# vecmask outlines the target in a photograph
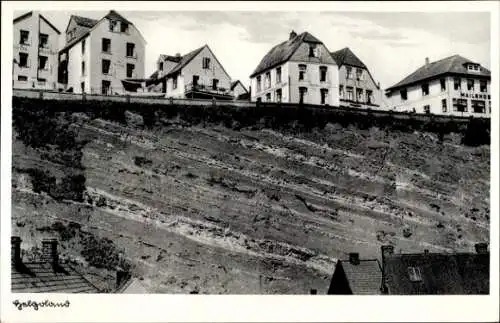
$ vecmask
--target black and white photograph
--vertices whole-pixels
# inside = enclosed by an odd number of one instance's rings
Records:
[[[365,303],[390,308],[392,300],[438,304],[429,297],[465,296],[455,303],[445,303],[449,311],[464,311],[463,304],[482,304],[485,308],[461,319],[498,321],[498,233],[499,3],[489,1],[416,3],[338,2],[211,2],[77,2],[2,2],[2,295],[6,321],[29,320],[55,322],[58,313],[72,322],[71,310],[96,316],[83,300],[116,305],[117,316],[147,308],[147,302],[180,312],[179,297],[230,311],[242,307],[215,300],[209,305],[210,296],[253,297],[280,312],[273,320],[286,318],[313,303],[327,311],[317,321],[359,319]],[[283,308],[263,296],[293,296],[297,300]],[[408,312],[398,317],[411,321],[423,314]],[[161,320],[181,320],[181,316],[172,317],[158,313]],[[255,317],[241,313],[232,313],[242,321]],[[316,320],[313,314],[300,316],[300,320]],[[122,298],[131,302],[119,307]]]

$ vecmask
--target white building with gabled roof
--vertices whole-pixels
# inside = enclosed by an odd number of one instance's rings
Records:
[[[98,20],[72,15],[66,29],[66,44],[59,54],[59,79],[65,90],[77,93],[106,94],[122,94],[126,92],[121,81],[128,79],[143,79],[145,71],[145,49],[146,41],[134,24],[112,9],[108,14]]]

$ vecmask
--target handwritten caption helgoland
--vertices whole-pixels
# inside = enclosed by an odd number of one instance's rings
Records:
[[[66,308],[70,307],[70,303],[69,300],[64,301],[60,302],[54,302],[49,300],[39,301],[41,302],[31,300],[23,301],[18,300],[14,300],[13,305],[20,311],[26,308],[30,308],[36,311],[37,311],[41,308]]]

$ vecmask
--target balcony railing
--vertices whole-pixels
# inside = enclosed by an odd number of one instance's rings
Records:
[[[235,94],[229,89],[228,89],[221,87],[217,87],[215,88],[211,85],[207,85],[202,83],[192,84],[194,83],[189,83],[185,85],[185,91],[186,93],[191,92],[203,92],[207,93],[221,95],[232,96]]]

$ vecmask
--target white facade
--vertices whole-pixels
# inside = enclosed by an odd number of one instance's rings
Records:
[[[449,75],[416,84],[400,89],[393,91],[388,98],[389,106],[392,111],[404,112],[429,113],[443,115],[490,117],[491,109],[491,95],[490,80],[469,75],[464,76],[456,75]],[[426,90],[428,85],[428,95]],[[482,107],[484,104],[484,111]]]
[[[231,79],[208,46],[204,46],[198,53],[177,72],[167,77],[166,88],[166,96],[174,98],[186,98],[187,93],[194,90],[199,92],[203,92],[215,94],[226,95],[230,95]]]
[[[338,67],[332,59],[328,50],[323,44],[315,44],[314,57],[309,56],[311,44],[303,41],[287,61],[258,73],[251,78],[251,101],[273,102],[296,103],[302,102],[306,104],[325,104],[333,106],[339,106],[339,72]]]
[[[53,90],[57,90],[57,59],[60,33],[39,12],[33,11],[14,20],[13,51],[13,55],[15,62],[13,62],[13,88],[23,88]]]
[[[125,79],[143,79],[145,71],[145,40],[135,26],[118,19],[110,18],[106,16],[90,29],[85,31],[86,35],[62,53],[61,60],[67,60],[67,80],[66,89],[72,88],[74,93],[109,94],[126,94],[121,81]]]

